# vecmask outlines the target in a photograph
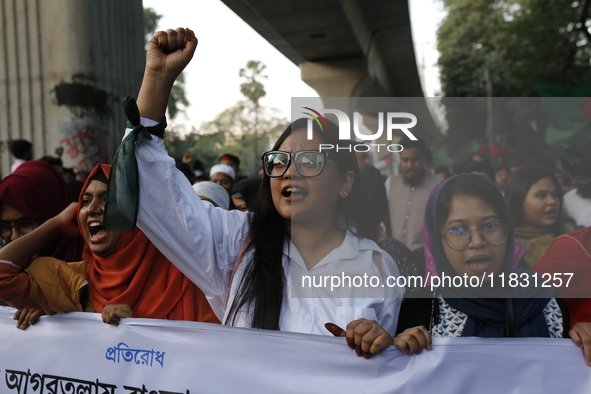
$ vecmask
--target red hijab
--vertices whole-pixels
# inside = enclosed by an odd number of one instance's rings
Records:
[[[39,225],[58,214],[68,206],[74,200],[62,176],[49,163],[40,161],[27,161],[18,167],[15,172],[3,179],[0,183],[0,203],[10,205],[33,220]],[[37,255],[53,257],[67,262],[80,261],[83,249],[84,241],[82,237],[72,237],[61,235],[48,242]]]
[[[187,278],[153,245],[142,231],[137,226],[134,231],[123,233],[113,253],[107,257],[100,257],[92,254],[88,246],[84,248],[83,257],[88,263],[89,294],[97,312],[101,312],[106,304],[129,304],[134,313],[134,317],[213,322],[219,323],[212,311],[203,293]],[[108,179],[111,166],[99,164],[89,176],[82,190],[78,210],[80,211],[82,195],[96,175],[102,172]]]

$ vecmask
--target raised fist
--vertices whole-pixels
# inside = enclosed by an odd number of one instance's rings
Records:
[[[192,58],[197,46],[198,41],[191,29],[178,28],[175,30],[157,31],[150,41],[146,60],[145,77],[151,77],[163,80],[165,82],[172,83],[183,70]]]

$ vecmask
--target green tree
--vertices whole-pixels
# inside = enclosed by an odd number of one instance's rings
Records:
[[[486,95],[482,82],[484,71],[488,68],[497,96],[512,97],[526,97],[535,95],[534,83],[550,83],[568,86],[579,84],[591,76],[591,35],[588,30],[591,20],[589,16],[591,1],[555,0],[442,0],[448,13],[438,31],[438,49],[441,54],[439,61],[443,93],[448,97],[473,97]]]
[[[218,114],[215,119],[202,125],[199,131],[204,134],[214,134],[222,136],[224,143],[217,151],[216,158],[223,153],[231,153],[241,158],[241,167],[243,171],[256,170],[261,165],[260,158],[263,152],[271,148],[273,143],[289,122],[281,115],[277,109],[261,106],[255,111],[254,104],[250,101],[244,100]],[[258,132],[256,136],[253,131],[256,122]]]
[[[246,68],[241,68],[239,74],[240,77],[245,79],[245,82],[240,85],[240,90],[243,95],[251,101],[258,108],[260,98],[264,97],[266,94],[264,87],[260,80],[268,77],[262,73],[267,68],[261,61],[249,60],[247,64]]]
[[[440,53],[439,63],[442,89],[446,97],[472,97],[485,96],[485,92],[481,83],[485,69],[489,69],[492,79],[496,82],[502,79],[501,67],[498,57],[496,38],[496,33],[504,22],[502,9],[495,4],[496,0],[443,0],[448,13],[437,33],[438,39],[437,47]]]
[[[172,120],[180,113],[184,113],[186,109],[190,104],[189,100],[186,96],[186,89],[184,71],[177,77],[174,83],[171,92],[169,100],[167,106],[168,115]]]
[[[182,158],[185,153],[192,153],[194,158],[201,160],[206,167],[209,167],[216,163],[219,156],[219,152],[223,149],[225,141],[223,133],[201,133],[195,130],[183,135],[176,131],[172,130],[166,132],[164,141],[170,156],[178,160]]]
[[[143,9],[144,15],[144,32],[145,44],[146,48],[151,38],[154,34],[156,32],[157,28],[159,22],[163,15],[158,14],[153,8],[148,7]]]
[[[260,159],[263,151],[270,149],[272,144],[289,122],[277,109],[260,105],[259,99],[265,96],[264,86],[260,80],[267,78],[263,73],[265,65],[258,61],[249,61],[246,68],[240,69],[240,76],[245,80],[240,86],[241,91],[247,99],[238,101],[235,105],[226,109],[215,117],[212,121],[204,123],[197,129],[185,135],[172,132],[164,140],[171,156],[180,159],[184,153],[191,152],[194,157],[202,161],[205,167],[210,167],[218,162],[218,157],[225,153],[231,153],[241,158],[241,169],[248,174],[250,169],[257,170],[261,164]]]
[[[535,96],[533,85],[538,83],[548,83],[569,86],[577,85],[591,76],[590,62],[591,58],[591,44],[587,27],[591,22],[588,16],[590,1],[538,0],[520,0],[508,8],[506,27],[499,39],[499,45],[502,49],[502,57],[506,66],[506,79],[505,96]]]
[[[242,158],[241,169],[258,168],[263,150],[269,149],[278,136],[283,130],[288,122],[275,108],[259,107],[259,114],[258,125],[260,133],[257,142],[262,151],[255,151],[254,134],[243,130],[251,130],[254,122],[252,103],[248,101],[240,101],[235,105],[228,108],[218,115],[212,121],[202,124],[200,128],[184,135],[174,131],[168,132],[164,140],[170,155],[176,159],[180,159],[187,152],[193,153],[194,158],[198,158],[206,167],[210,167],[218,162],[218,157],[225,153],[230,153]]]
[[[178,77],[173,85],[167,108],[168,112],[168,117],[173,120],[178,114],[184,112],[190,103],[186,95],[186,89],[184,73],[183,71]],[[145,43],[146,47],[154,34],[157,30],[159,22],[163,15],[158,14],[153,8],[144,8],[144,23]]]
[[[441,80],[449,127],[448,149],[452,158],[468,154],[472,141],[485,142],[491,140],[491,136],[486,137],[487,99],[476,99],[460,103],[452,97],[529,97],[536,96],[534,85],[538,83],[549,83],[564,86],[575,86],[591,77],[591,35],[588,30],[590,24],[589,9],[591,1],[559,0],[442,0],[448,13],[438,31],[438,49],[441,54],[439,61]],[[508,100],[497,100],[493,113],[495,121],[495,140],[503,139],[516,150],[542,152],[549,149],[543,144],[543,134],[534,127],[542,121],[534,118],[534,106],[511,106],[514,101]],[[466,111],[478,115],[468,122],[463,115]]]
[[[266,93],[264,86],[260,80],[268,77],[262,73],[266,67],[262,62],[253,60],[247,62],[246,68],[240,69],[239,76],[245,80],[240,86],[241,93],[253,104],[252,111],[254,115],[254,121],[252,125],[253,141],[254,145],[253,152],[255,156],[254,159],[256,160],[256,156],[259,151],[258,147],[259,131],[259,113],[260,107],[259,102],[260,98],[264,97]],[[254,161],[253,166],[257,166],[256,161]],[[257,169],[253,167],[253,171]]]

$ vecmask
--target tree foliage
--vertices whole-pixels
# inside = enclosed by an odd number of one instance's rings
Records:
[[[256,160],[259,153],[259,111],[260,109],[259,100],[267,94],[260,79],[265,79],[268,77],[263,73],[266,67],[262,62],[254,60],[249,60],[245,69],[244,67],[240,69],[239,76],[245,80],[240,86],[240,91],[252,104],[251,112],[254,117],[251,129],[242,130],[245,132],[249,131],[252,133],[253,145],[253,167],[249,167],[256,171],[257,164]]]
[[[258,126],[259,134],[257,138],[258,151],[254,151],[255,142],[253,133],[248,131],[253,129],[254,118],[252,102],[244,100],[225,110],[209,122],[202,124],[199,129],[182,136],[177,133],[171,133],[164,139],[171,156],[179,159],[185,152],[192,152],[195,158],[200,159],[207,168],[218,162],[218,157],[225,153],[231,153],[241,158],[241,167],[246,174],[250,174],[250,169],[260,165],[260,157],[264,151],[269,149],[278,136],[288,124],[287,120],[279,114],[275,108],[259,107]]]
[[[482,123],[466,125],[461,114],[466,108],[460,109],[450,97],[486,97],[485,76],[487,72],[494,97],[537,97],[534,84],[545,83],[571,87],[591,78],[591,42],[589,9],[591,1],[557,0],[442,0],[448,13],[438,31],[438,49],[441,54],[439,61],[442,89],[448,117],[450,146],[465,154],[471,141],[484,142],[486,111],[486,100],[472,100],[468,105],[464,100],[461,106],[469,105],[472,112],[481,114]],[[496,138],[505,139],[516,150],[543,146],[543,135],[531,114],[532,108],[511,108],[509,116],[520,125],[519,130],[506,130],[503,126],[503,119],[496,119]],[[496,113],[508,114],[507,108],[497,108]],[[499,105],[510,106],[510,99]]]
[[[144,28],[145,44],[146,48],[151,38],[157,30],[158,24],[162,16],[156,12],[153,8],[143,8],[144,16]]]
[[[256,106],[258,107],[259,99],[265,96],[266,92],[264,86],[260,80],[268,77],[262,73],[267,68],[261,61],[249,60],[247,64],[246,68],[241,68],[239,74],[241,78],[245,79],[245,82],[240,85],[240,90],[242,94]]]
[[[260,106],[259,99],[265,96],[265,90],[261,80],[267,78],[263,73],[266,66],[259,61],[249,61],[246,68],[240,69],[240,76],[246,80],[240,86],[240,90],[245,96],[245,100],[240,100],[233,106],[226,109],[212,120],[201,125],[199,129],[183,136],[176,133],[171,133],[164,139],[171,156],[179,159],[185,152],[192,152],[207,168],[217,163],[219,156],[225,153],[231,153],[241,158],[241,170],[247,174],[260,166],[260,157],[264,151],[268,150],[289,122],[274,108]]]
[[[589,16],[589,1],[539,0],[443,0],[448,13],[438,31],[438,49],[441,54],[439,61],[443,93],[448,97],[470,97],[486,95],[481,82],[487,67],[490,72],[497,97],[535,96],[534,83],[550,83],[568,86],[579,84],[590,76],[591,44],[587,27],[591,24]]]
[[[168,101],[167,106],[168,115],[170,119],[174,119],[178,114],[184,112],[186,108],[191,104],[186,96],[186,89],[184,73],[183,71],[177,78],[174,83],[172,87],[171,93]]]
[[[167,106],[168,116],[170,119],[174,119],[178,114],[184,112],[186,108],[190,105],[190,103],[186,95],[186,90],[184,73],[183,71],[176,79],[171,92]],[[149,41],[157,30],[159,21],[163,17],[152,8],[144,8],[144,22],[145,44],[146,48],[147,48]]]

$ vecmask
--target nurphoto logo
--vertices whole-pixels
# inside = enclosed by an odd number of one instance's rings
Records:
[[[394,130],[401,130],[410,140],[418,140],[409,130],[417,124],[417,120],[416,116],[410,113],[402,112],[378,112],[378,130],[373,134],[363,134],[360,129],[360,125],[362,122],[362,116],[357,112],[353,112],[353,133],[359,139],[365,141],[374,141],[380,138],[384,131],[384,123],[386,123],[386,136],[388,141],[392,141]],[[319,144],[319,151],[326,150],[336,149],[336,151],[345,150],[359,152],[367,152],[374,146],[379,153],[381,148],[385,148],[390,152],[399,152],[403,150],[402,145],[396,144],[373,144],[363,143],[361,144],[338,145],[328,144]],[[335,115],[338,121],[339,127],[339,140],[344,140],[351,141],[351,123],[349,117],[345,112],[334,109],[323,109],[324,114],[330,113]],[[307,134],[308,141],[313,139],[313,126],[314,122],[318,125],[321,131],[328,130],[329,126],[324,117],[320,112],[308,107],[303,107],[307,112],[302,112],[310,117],[308,121]],[[407,123],[398,123],[402,119],[407,119],[411,121]]]

